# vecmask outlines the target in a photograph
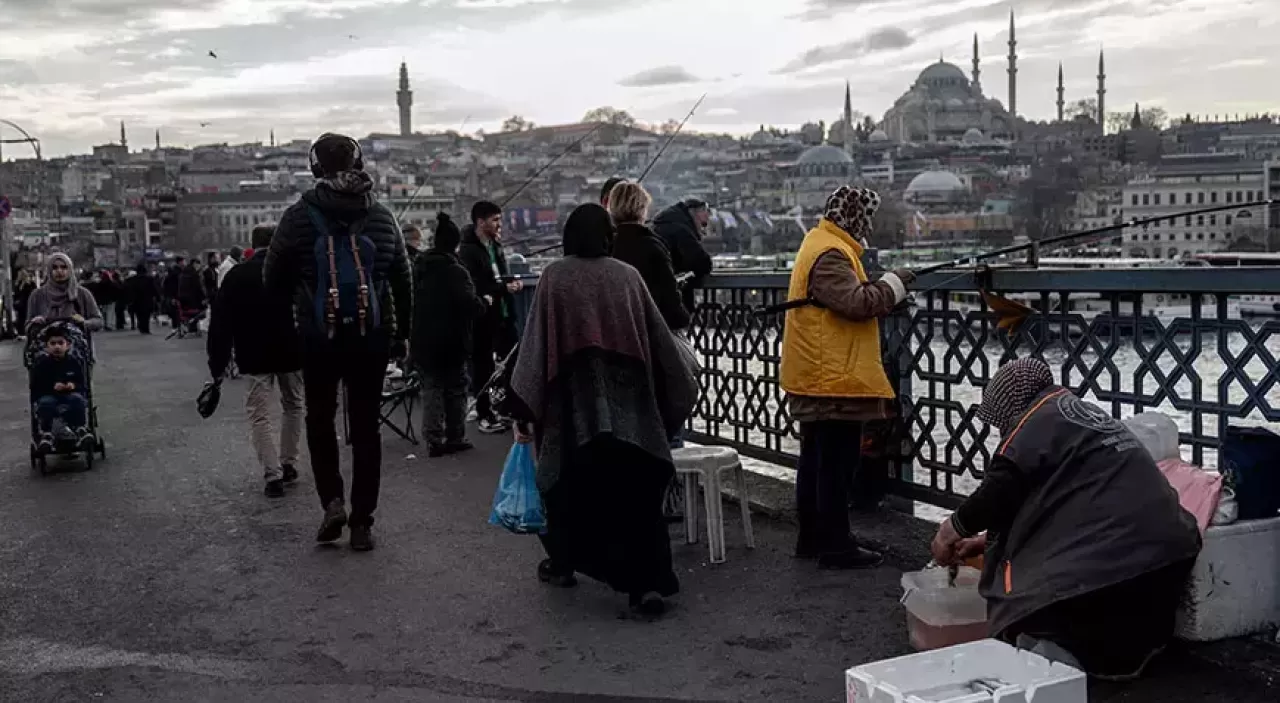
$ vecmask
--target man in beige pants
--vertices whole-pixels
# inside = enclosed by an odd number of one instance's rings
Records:
[[[301,342],[294,320],[292,301],[286,296],[270,295],[263,284],[263,265],[274,229],[273,225],[260,225],[253,230],[254,256],[227,272],[214,302],[207,344],[210,371],[215,379],[222,378],[234,354],[240,373],[248,378],[246,405],[252,443],[263,469],[266,496],[276,498],[285,496],[285,486],[296,481],[305,404],[301,371]],[[276,387],[279,391],[282,412],[281,429],[278,450],[273,435],[271,398]]]

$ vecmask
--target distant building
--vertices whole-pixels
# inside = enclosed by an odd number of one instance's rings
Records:
[[[1166,158],[1151,172],[1135,178],[1124,187],[1122,198],[1124,220],[1143,220],[1216,205],[1242,204],[1240,209],[1204,215],[1169,217],[1138,229],[1125,230],[1123,245],[1129,256],[1153,258],[1175,258],[1189,254],[1219,251],[1229,248],[1236,234],[1262,228],[1267,214],[1264,208],[1242,206],[1265,198],[1265,170],[1262,163],[1214,155],[1188,155]]]
[[[238,192],[192,193],[181,198],[176,209],[177,229],[172,249],[192,255],[209,250],[225,250],[234,245],[249,246],[252,230],[258,224],[278,222],[285,210],[298,199],[295,193],[265,191],[261,192]]]
[[[797,206],[805,210],[822,208],[830,194],[842,185],[849,185],[858,174],[857,164],[843,149],[829,144],[807,148],[789,169],[784,186],[784,207],[789,208]]]

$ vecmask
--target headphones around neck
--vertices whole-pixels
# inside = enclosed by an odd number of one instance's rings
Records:
[[[338,140],[350,142],[354,147],[356,156],[353,166],[353,170],[362,171],[364,167],[362,150],[358,142],[353,138],[343,135],[331,133],[325,133],[315,140],[309,151],[308,159],[311,173],[317,179],[324,178],[326,174],[317,159],[316,152],[318,145],[325,141]]]

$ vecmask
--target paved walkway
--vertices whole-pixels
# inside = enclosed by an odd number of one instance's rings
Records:
[[[219,415],[202,422],[192,402],[204,378],[203,341],[101,334],[96,387],[109,458],[87,473],[74,464],[45,479],[28,470],[25,375],[13,344],[0,345],[0,409],[0,535],[0,701],[315,701],[788,701],[842,701],[842,672],[847,666],[907,652],[898,582],[901,570],[918,566],[925,558],[921,527],[894,516],[870,518],[866,527],[891,550],[885,567],[860,574],[821,573],[788,557],[793,534],[788,524],[757,520],[758,550],[745,551],[736,525],[728,528],[729,563],[709,567],[704,545],[675,547],[683,589],[674,612],[660,623],[639,623],[620,617],[624,599],[591,582],[569,592],[544,589],[533,576],[541,552],[535,539],[511,536],[484,523],[508,440],[484,437],[477,452],[463,459],[431,461],[406,443],[388,438],[375,553],[318,547],[311,542],[319,513],[309,476],[283,501],[264,499],[240,412],[244,381],[228,383]],[[1094,700],[1274,702],[1278,691],[1179,651],[1164,661],[1153,680],[1131,689],[1095,692]]]

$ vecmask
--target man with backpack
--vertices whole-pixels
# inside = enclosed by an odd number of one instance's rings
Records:
[[[302,338],[307,439],[317,491],[325,513],[316,540],[323,543],[335,542],[349,524],[351,549],[369,551],[374,545],[371,533],[380,485],[381,451],[378,413],[388,360],[404,356],[413,316],[411,275],[404,240],[393,213],[374,199],[372,178],[365,172],[359,143],[347,136],[325,133],[313,144],[309,159],[317,184],[284,213],[271,241],[263,272],[266,289],[291,293]],[[339,461],[339,444],[335,426],[340,380],[345,388],[352,457],[351,512],[347,513]]]
[[[478,431],[487,434],[503,433],[511,428],[493,409],[486,394],[481,392],[496,369],[495,356],[503,360],[519,341],[515,321],[514,295],[523,288],[522,283],[510,275],[501,243],[502,213],[501,207],[489,201],[478,201],[471,210],[471,223],[463,230],[459,257],[471,277],[477,294],[489,307],[474,326],[471,377],[472,393],[476,395]]]

